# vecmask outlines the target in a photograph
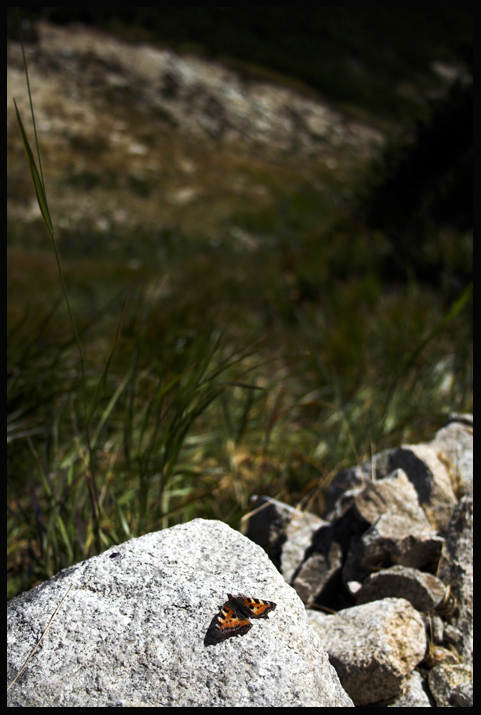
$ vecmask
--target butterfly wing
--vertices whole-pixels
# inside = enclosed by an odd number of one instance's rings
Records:
[[[249,631],[252,626],[251,622],[245,617],[243,613],[238,613],[230,603],[226,602],[222,608],[212,621],[209,627],[205,640],[206,644],[217,643],[232,637],[245,635]]]
[[[269,613],[275,609],[277,604],[273,602],[249,597],[242,595],[234,596],[228,593],[228,604],[232,605],[235,611],[247,618],[267,618]]]

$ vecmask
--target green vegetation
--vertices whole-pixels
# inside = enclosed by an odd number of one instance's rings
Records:
[[[12,596],[66,566],[125,539],[199,516],[222,519],[237,528],[253,493],[265,493],[312,510],[321,509],[326,486],[339,468],[361,462],[375,451],[409,440],[428,439],[450,411],[472,410],[472,274],[469,211],[457,200],[468,184],[469,136],[440,168],[434,165],[414,194],[403,191],[420,172],[412,142],[400,142],[371,166],[343,158],[340,171],[243,162],[241,169],[247,181],[269,187],[268,198],[193,202],[167,225],[114,231],[108,239],[88,218],[56,233],[55,192],[62,188],[50,181],[47,205],[41,172],[32,171],[45,222],[9,225],[7,372],[7,597]],[[123,180],[135,201],[146,201],[157,184],[108,168],[92,173],[88,167],[69,176],[78,191],[115,190]],[[238,159],[192,146],[208,177],[239,175]],[[441,123],[435,110],[418,130],[429,136]],[[31,190],[20,178],[8,191],[19,191],[27,204]],[[445,100],[450,107],[464,106],[464,97]],[[223,189],[212,180],[207,199]],[[405,175],[406,155],[414,168]],[[407,221],[405,197],[411,201]],[[47,246],[49,231],[55,251]]]

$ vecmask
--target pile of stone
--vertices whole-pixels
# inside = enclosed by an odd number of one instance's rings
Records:
[[[340,472],[331,483],[324,519],[265,497],[257,498],[247,529],[247,536],[262,546],[307,607],[310,623],[321,639],[345,689],[357,706],[372,705],[392,707],[472,707],[473,578],[472,543],[473,420],[471,415],[453,415],[430,443],[404,446],[377,454],[369,463]]]

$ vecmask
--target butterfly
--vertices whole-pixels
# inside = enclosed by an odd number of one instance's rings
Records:
[[[234,596],[228,593],[228,599],[213,619],[208,630],[204,641],[206,645],[218,643],[231,637],[240,635],[244,635],[251,629],[252,624],[248,618],[267,618],[269,613],[275,609],[277,604],[273,602],[249,597],[242,595]]]

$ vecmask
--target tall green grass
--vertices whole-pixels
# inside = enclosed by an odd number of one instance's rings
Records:
[[[15,103],[17,120],[41,215],[50,237],[71,332],[71,339],[50,342],[49,332],[56,319],[53,310],[28,337],[22,334],[20,319],[10,331],[7,380],[7,441],[12,444],[10,467],[20,471],[8,477],[8,561],[13,577],[8,590],[9,596],[38,578],[45,578],[67,565],[132,536],[169,525],[170,515],[199,499],[205,490],[196,486],[196,472],[180,461],[181,452],[199,418],[220,395],[234,384],[248,391],[255,386],[237,381],[252,369],[244,364],[251,352],[228,348],[220,330],[205,330],[194,332],[182,327],[159,348],[157,356],[146,362],[141,353],[152,307],[136,315],[128,341],[122,331],[123,307],[109,349],[103,360],[87,361],[65,279],[43,177],[33,109],[26,71],[36,145],[36,161],[20,113]],[[115,350],[123,350],[121,373],[113,371]],[[28,469],[20,467],[20,461],[27,459]]]

